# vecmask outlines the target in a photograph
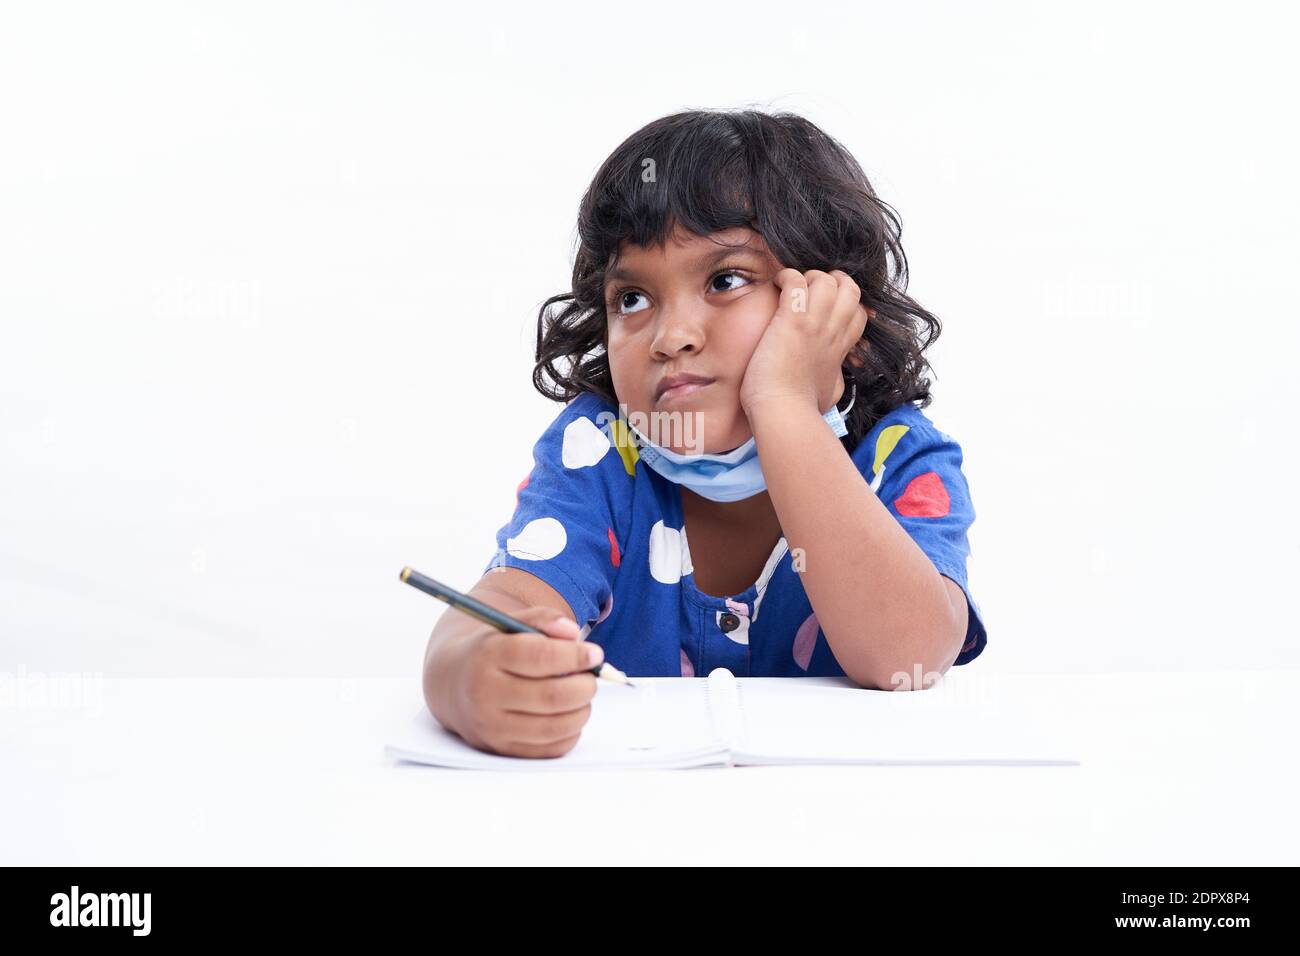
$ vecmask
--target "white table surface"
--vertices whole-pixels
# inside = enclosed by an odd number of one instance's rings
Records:
[[[1009,767],[741,767],[686,770],[524,774],[450,770],[392,762],[382,754],[387,735],[420,704],[417,679],[224,679],[104,678],[81,685],[81,701],[49,700],[52,685],[18,674],[0,696],[0,808],[7,826],[0,863],[41,865],[649,863],[1046,864],[1197,865],[1294,864],[1300,861],[1296,816],[1297,671],[1082,675],[978,675],[958,669],[945,678],[952,688],[1000,694],[1059,731],[1079,766]]]

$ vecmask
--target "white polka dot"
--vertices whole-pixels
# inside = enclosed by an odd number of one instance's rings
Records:
[[[678,583],[682,575],[683,549],[681,532],[677,529],[666,527],[661,519],[652,528],[649,539],[649,562],[651,575],[657,581],[670,585]]]
[[[506,549],[511,556],[529,560],[545,560],[553,558],[564,550],[567,540],[565,528],[560,521],[552,517],[544,517],[530,520],[517,536],[507,539]]]
[[[562,449],[562,462],[566,468],[575,469],[595,465],[612,447],[608,436],[598,428],[592,420],[584,416],[569,423],[564,430]]]

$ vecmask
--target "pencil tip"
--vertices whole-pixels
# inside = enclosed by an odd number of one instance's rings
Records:
[[[408,580],[409,576],[411,570],[409,566],[408,567],[404,567],[400,573],[400,577],[401,581],[405,582]]]

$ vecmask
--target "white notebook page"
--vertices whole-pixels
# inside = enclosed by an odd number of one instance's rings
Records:
[[[911,692],[806,686],[796,679],[754,678],[737,681],[742,739],[732,747],[735,764],[857,763],[904,764],[1076,764],[1067,743],[1056,739],[1013,702],[1002,699],[970,700],[935,689]]]
[[[998,693],[975,696],[938,689],[915,692],[888,692],[785,678],[736,678],[721,668],[704,679],[640,678],[635,688],[600,681],[582,737],[572,751],[560,758],[519,758],[483,753],[441,727],[421,704],[416,715],[390,742],[385,752],[398,759],[449,767],[537,772],[550,770],[624,768],[664,769],[733,764],[1076,764],[1067,742],[1055,738],[1019,704]]]
[[[531,772],[574,769],[633,768],[657,769],[725,765],[728,756],[713,734],[704,680],[639,680],[635,688],[601,681],[592,702],[592,712],[578,742],[569,753],[557,758],[516,758],[479,751],[439,725],[422,705],[410,723],[392,736],[385,752],[397,759],[448,767]]]

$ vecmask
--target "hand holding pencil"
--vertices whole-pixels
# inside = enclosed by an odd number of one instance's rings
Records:
[[[590,714],[598,678],[631,686],[625,674],[603,660],[603,648],[581,640],[579,628],[571,618],[558,616],[554,608],[534,606],[512,609],[510,615],[407,568],[402,571],[400,580],[483,622],[484,627],[460,624],[461,633],[441,642],[426,672],[426,699],[437,720],[477,749],[510,756],[559,757],[575,746]]]
[[[528,623],[506,614],[467,595],[407,567],[401,571],[400,580],[479,619],[503,632],[510,633],[543,633]],[[589,653],[600,653],[585,662],[588,666],[583,667],[602,679],[633,686],[624,673],[608,663],[603,663],[603,651],[598,645],[590,644],[585,647]],[[579,633],[575,622],[562,618],[557,623],[573,625],[575,639]]]

